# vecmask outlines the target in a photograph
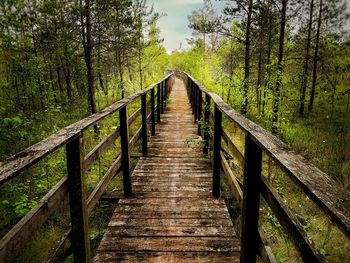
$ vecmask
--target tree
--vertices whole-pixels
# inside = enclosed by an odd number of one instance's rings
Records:
[[[283,64],[284,42],[285,35],[286,17],[288,0],[281,0],[282,7],[281,10],[281,19],[280,26],[279,45],[278,58],[277,67],[277,79],[276,84],[274,90],[273,111],[272,122],[272,129],[273,133],[277,133],[278,129],[277,130],[278,114],[279,108],[280,94],[280,90],[282,86],[282,80]]]
[[[249,88],[250,66],[250,62],[251,56],[250,52],[251,40],[251,32],[253,9],[253,0],[237,0],[235,2],[237,6],[229,6],[224,8],[224,13],[230,17],[234,17],[238,14],[240,16],[244,19],[243,23],[245,30],[244,42],[245,50],[244,69],[243,92],[243,102],[241,110],[242,114],[246,114],[248,109],[248,92]]]
[[[205,52],[207,48],[206,41],[206,37],[208,34],[212,34],[216,31],[218,24],[219,26],[219,21],[215,12],[213,8],[212,4],[210,0],[204,0],[203,3],[203,7],[197,10],[193,11],[191,15],[188,16],[189,24],[189,28],[193,29],[194,33],[197,34],[201,34],[202,36],[204,46],[204,50]]]
[[[83,42],[85,45],[84,52],[87,71],[88,87],[88,91],[89,113],[92,114],[96,113],[95,93],[94,80],[93,70],[92,57],[92,48],[91,27],[91,7],[90,0],[85,0],[85,29],[83,29]]]

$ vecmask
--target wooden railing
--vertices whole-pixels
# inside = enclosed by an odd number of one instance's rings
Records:
[[[90,262],[91,260],[88,220],[89,215],[105,192],[110,181],[122,170],[123,178],[124,195],[128,196],[132,194],[130,174],[130,150],[141,137],[142,141],[142,154],[147,155],[148,122],[151,124],[151,134],[155,135],[155,123],[160,121],[160,117],[165,107],[165,100],[170,91],[172,76],[172,72],[158,82],[145,89],[115,103],[103,110],[65,128],[44,140],[26,149],[0,165],[0,186],[17,176],[21,176],[21,172],[31,167],[45,157],[51,155],[62,147],[66,146],[67,173],[41,200],[36,206],[32,209],[0,240],[0,262],[9,262],[13,260],[30,240],[33,235],[47,220],[52,212],[56,210],[68,194],[70,207],[71,229],[63,236],[59,245],[52,256],[49,262],[58,262],[73,252],[75,262]],[[121,152],[86,200],[85,194],[84,183],[84,175],[107,149],[119,136],[121,143]],[[111,133],[88,154],[83,157],[83,132],[119,110],[119,127]],[[129,141],[129,127],[141,115],[143,124]],[[127,106],[138,98],[141,98],[141,108],[137,110],[128,118]],[[150,101],[147,102],[147,96],[150,92]],[[149,105],[150,113],[146,112]]]
[[[175,75],[183,79],[187,84],[188,94],[194,115],[194,121],[198,123],[198,132],[201,132],[201,126],[212,127],[213,131],[212,139],[207,128],[202,130],[204,143],[203,152],[212,154],[213,180],[212,192],[215,197],[220,197],[220,172],[223,171],[228,181],[233,194],[242,210],[241,233],[241,262],[255,262],[258,253],[265,262],[271,262],[275,261],[270,248],[266,245],[261,232],[258,228],[260,195],[262,196],[296,247],[305,262],[321,262],[325,259],[309,238],[296,216],[262,174],[262,157],[263,153],[268,155],[302,190],[339,228],[349,239],[350,221],[350,199],[349,192],[324,173],[291,150],[287,145],[267,131],[235,111],[217,95],[208,90],[191,76],[182,72],[174,71]],[[223,122],[223,117],[236,126],[245,134],[245,142],[244,153],[230,136]],[[242,164],[244,177],[242,182],[231,168],[223,154],[222,139],[233,154],[238,163]],[[209,151],[210,139],[212,143]]]

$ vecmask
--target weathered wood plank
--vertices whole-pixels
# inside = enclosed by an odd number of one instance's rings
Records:
[[[107,236],[114,237],[144,237],[148,236],[161,237],[176,237],[180,236],[187,237],[189,236],[194,237],[237,237],[232,226],[218,227],[178,227],[170,226],[172,227],[152,226],[133,227],[131,226],[123,226],[121,227],[110,227]]]
[[[165,211],[135,211],[131,214],[127,211],[121,210],[113,214],[112,219],[133,219],[131,218],[138,219],[213,219],[218,220],[223,219],[230,220],[230,217],[228,213],[218,213],[215,211],[208,211],[204,214],[203,211],[177,211],[173,210]],[[190,197],[185,197],[190,200]],[[169,198],[168,196],[164,198]],[[176,198],[178,197],[173,197]],[[161,199],[163,198],[158,198]]]
[[[239,251],[239,244],[238,240],[227,237],[140,237],[134,238],[122,237],[111,237],[107,235],[101,243],[98,249],[100,251],[109,251],[118,249],[120,251],[188,251],[192,251],[196,252],[201,251],[215,251],[220,252]]]
[[[157,262],[182,263],[191,263],[195,262],[208,263],[225,263],[230,262],[239,263],[239,252],[174,252],[115,252],[110,252],[98,253],[94,260],[95,263],[106,262],[147,262],[145,263],[152,262],[152,263]]]
[[[70,212],[72,234],[71,235],[72,249],[75,262],[91,262],[90,239],[89,232],[88,217],[85,193],[85,181],[82,150],[83,146],[82,143],[83,141],[81,136],[69,142],[66,147],[67,171],[68,175],[67,179],[69,196]]]

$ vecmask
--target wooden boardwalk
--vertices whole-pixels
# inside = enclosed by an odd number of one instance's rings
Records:
[[[181,80],[176,79],[170,97],[170,104],[162,116],[161,123],[157,125],[157,135],[150,139],[148,156],[140,159],[132,175],[132,186],[133,196],[129,198],[124,198],[120,200],[97,251],[93,262],[239,262],[239,243],[223,199],[214,199],[211,194],[212,178],[211,166],[207,158],[203,156],[201,146],[190,141],[200,138],[196,135],[197,127],[193,122],[193,118],[184,85]]]

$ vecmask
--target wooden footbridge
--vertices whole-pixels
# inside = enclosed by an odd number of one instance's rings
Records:
[[[47,220],[50,214],[57,209],[67,195],[69,196],[71,220],[70,230],[63,237],[48,262],[60,262],[73,252],[75,262],[168,262],[255,262],[257,254],[264,262],[276,262],[274,255],[258,225],[260,201],[262,197],[293,242],[304,262],[322,262],[326,260],[311,240],[296,216],[262,173],[263,155],[270,157],[332,221],[349,239],[350,219],[350,195],[328,176],[296,154],[274,136],[233,110],[215,94],[208,91],[188,74],[177,71],[168,71],[169,75],[150,87],[112,105],[100,112],[67,127],[43,141],[39,142],[0,165],[0,185],[8,183],[34,164],[61,148],[66,147],[67,173],[21,221],[0,240],[0,263],[13,261],[33,235]],[[123,179],[123,196],[121,196],[97,251],[91,252],[88,220],[91,212],[102,197],[111,181],[121,171]],[[87,199],[84,184],[84,174],[119,137],[121,152]],[[88,155],[84,156],[82,149],[84,131],[115,112],[119,112],[119,126],[92,150]],[[234,228],[223,194],[233,196],[241,210],[241,223],[238,229]],[[142,154],[135,168],[131,170],[130,151],[139,141],[141,142]],[[233,123],[243,134],[244,147],[240,146],[228,130]],[[128,117],[128,105],[141,97],[141,107]],[[129,128],[141,116],[141,127],[129,138]],[[242,176],[230,165],[231,159],[242,167]]]

